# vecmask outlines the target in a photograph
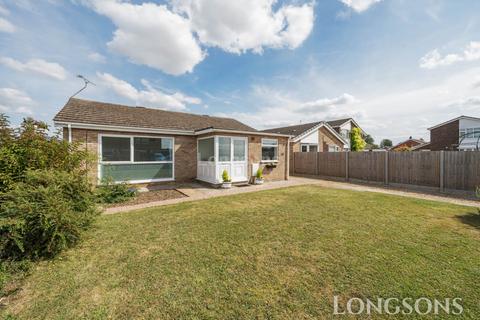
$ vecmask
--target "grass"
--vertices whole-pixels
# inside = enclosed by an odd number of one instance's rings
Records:
[[[301,319],[332,318],[332,303],[334,294],[344,301],[352,297],[370,298],[385,297],[427,297],[439,299],[461,297],[464,313],[460,318],[473,318],[480,313],[480,216],[473,208],[373,193],[328,189],[312,186],[304,186],[218,198],[101,217],[83,243],[54,260],[39,263],[25,281],[23,290],[11,301],[4,313],[20,319]],[[374,315],[373,318],[392,317]]]

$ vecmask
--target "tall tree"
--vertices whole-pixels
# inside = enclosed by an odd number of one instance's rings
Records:
[[[366,144],[366,143],[362,136],[361,132],[359,128],[353,128],[351,131],[350,135],[351,147],[351,151],[361,151],[365,148]]]
[[[365,139],[364,139],[367,144],[370,145],[374,145],[374,138],[369,134],[368,133],[365,137]]]
[[[389,139],[383,139],[381,142],[380,147],[383,148],[392,147],[393,145],[392,141]]]
[[[12,128],[10,127],[10,123],[8,118],[9,117],[1,113],[0,114],[0,146],[9,141],[13,138],[14,132]]]

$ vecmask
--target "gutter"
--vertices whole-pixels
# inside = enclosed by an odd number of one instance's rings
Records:
[[[293,136],[290,135],[271,133],[225,129],[218,129],[212,128],[202,129],[198,131],[189,130],[167,129],[144,128],[107,125],[103,125],[79,123],[58,121],[54,121],[54,127],[67,127],[69,131],[69,141],[71,141],[71,129],[81,129],[98,130],[122,132],[151,133],[178,135],[196,136],[211,133],[231,133],[253,135],[283,137],[289,138]]]
[[[215,132],[224,133],[234,133],[251,135],[270,136],[281,137],[285,137],[289,138],[293,136],[290,135],[273,133],[258,132],[252,131],[233,130],[229,129],[223,129],[207,128],[209,129],[204,129],[197,131],[195,131],[195,135],[200,135],[210,133],[217,133]]]

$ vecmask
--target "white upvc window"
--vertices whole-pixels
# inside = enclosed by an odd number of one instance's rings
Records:
[[[310,144],[304,143],[300,145],[300,151],[303,152],[318,152],[318,144]]]
[[[278,161],[278,141],[279,140],[275,139],[262,138],[261,143],[262,161],[266,162],[277,161]]]
[[[174,179],[174,137],[142,136],[114,135],[106,135],[100,134],[98,138],[99,144],[99,162],[98,175],[99,181],[106,179],[110,179],[116,182],[143,183],[161,181],[169,181]]]

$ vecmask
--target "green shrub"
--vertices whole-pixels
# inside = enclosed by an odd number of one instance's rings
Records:
[[[9,191],[2,195],[2,203],[0,207],[0,257],[4,259],[12,259],[52,257],[64,249],[74,244],[79,240],[81,232],[89,226],[98,212],[96,208],[94,194],[91,186],[85,177],[63,171],[51,170],[34,170],[26,172],[23,181],[14,184]]]
[[[364,140],[360,129],[355,127],[355,128],[352,129],[350,133],[351,151],[361,151],[365,149],[366,143]]]
[[[231,182],[231,179],[227,171],[228,170],[224,170],[222,174],[223,183],[224,182]]]
[[[263,178],[263,170],[260,168],[259,168],[256,173],[256,178],[260,180],[264,179]]]
[[[111,179],[104,179],[101,185],[97,187],[96,191],[97,203],[103,203],[108,204],[124,202],[130,200],[128,199],[134,198],[137,194],[136,190],[131,188],[125,183],[116,183]]]
[[[70,172],[74,172],[79,175],[85,175],[87,167],[93,158],[78,144],[72,144],[63,140],[57,135],[52,137],[48,135],[48,127],[45,123],[29,119],[25,119],[19,128],[14,130],[10,128],[8,120],[4,115],[0,114],[0,193],[5,192],[13,188],[14,184],[23,180],[27,171],[40,169],[57,170]]]

